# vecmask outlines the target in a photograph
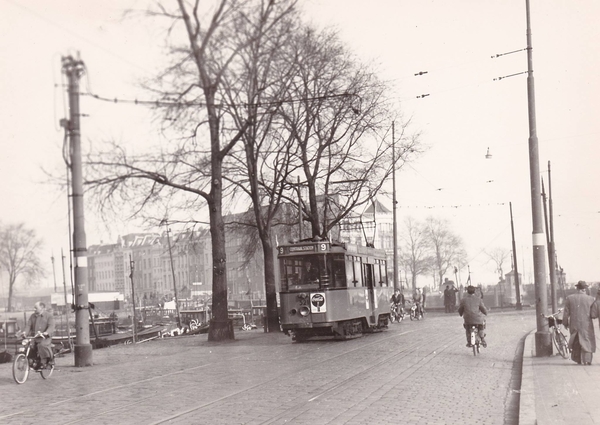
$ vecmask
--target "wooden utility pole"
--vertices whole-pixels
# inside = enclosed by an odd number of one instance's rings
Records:
[[[512,202],[509,203],[510,211],[511,232],[512,240],[513,267],[515,279],[515,286],[516,306],[516,310],[522,310],[521,296],[520,291],[520,282],[518,269],[517,262],[517,258],[515,237],[514,228],[512,208]]]
[[[54,286],[54,292],[57,292],[56,278],[55,269],[55,259],[52,252],[51,259],[53,272]]]
[[[558,309],[557,305],[556,290],[556,274],[554,269],[554,265],[553,256],[554,252],[553,245],[549,224],[547,200],[543,178],[542,181],[542,197],[544,216],[544,220],[546,233],[546,237],[548,250],[548,261],[550,273],[550,288],[551,300],[552,312],[556,313]]]
[[[70,115],[67,127],[69,138],[70,168],[72,179],[73,233],[73,249],[75,286],[74,302],[76,319],[76,340],[74,352],[75,367],[92,366],[92,349],[89,336],[89,314],[86,237],[84,222],[83,185],[80,132],[79,91],[79,80],[85,69],[83,62],[70,56],[62,57],[62,69],[68,80],[68,91]]]
[[[170,258],[170,262],[173,280],[174,296],[175,300],[176,314],[176,318],[178,327],[181,328],[181,321],[179,308],[178,301],[177,287],[176,282],[175,273],[173,261],[171,244],[170,239],[168,224],[166,220],[164,222],[165,224],[167,236],[169,254]]]
[[[557,270],[556,263],[556,255],[554,235],[553,216],[552,191],[551,190],[551,168],[550,161],[548,161],[548,199],[549,221],[549,229],[547,230],[548,236],[548,251],[549,263],[550,277],[552,301],[552,305],[553,313],[557,313],[558,309],[557,286],[557,278],[556,274]]]
[[[68,303],[66,283],[65,266],[64,262],[65,258],[62,248],[61,249],[61,258],[63,278],[63,289],[65,306],[66,326],[68,344],[71,351],[73,351],[73,347],[70,328],[69,319],[69,311],[72,304]]]
[[[134,271],[135,263],[132,259],[131,255],[129,255],[130,273],[131,286],[132,302],[133,307],[132,328],[132,335],[133,343],[137,342],[137,331],[136,308],[135,298],[134,283]]]
[[[392,125],[392,164],[393,168],[392,172],[393,194],[392,193],[393,199],[393,267],[394,289],[399,289],[398,280],[398,257],[397,234],[397,210],[396,187],[396,182],[395,143],[395,123],[393,120]]]

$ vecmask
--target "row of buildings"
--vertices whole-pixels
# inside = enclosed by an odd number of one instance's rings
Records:
[[[120,236],[115,243],[88,246],[88,279],[90,292],[117,292],[123,294],[125,299],[130,301],[133,286],[138,305],[154,305],[171,300],[175,294],[175,284],[179,300],[208,300],[212,291],[212,255],[210,230],[206,228],[178,232],[136,233]],[[235,225],[247,221],[244,214],[225,215],[228,294],[231,300],[265,300],[265,294],[262,250],[258,239],[250,237],[246,226]],[[333,239],[358,244],[370,243],[387,252],[389,269],[393,268],[393,213],[376,199],[360,216],[347,220],[331,233]],[[500,278],[495,289],[498,305],[514,305],[516,301],[514,275],[513,270]],[[273,247],[281,242],[308,236],[310,231],[307,224],[300,235],[297,224],[280,225],[273,229]],[[254,255],[248,255],[248,239],[256,240]],[[291,216],[298,216],[288,210],[282,213]],[[434,285],[428,289],[435,291],[439,289]],[[522,278],[519,274],[520,285],[523,289]],[[565,276],[561,273],[560,277],[564,283]],[[296,209],[292,204],[286,208]],[[392,277],[393,273],[390,269],[388,275]],[[401,284],[408,284],[400,279]]]
[[[115,243],[88,246],[88,280],[90,292],[120,292],[130,301],[133,285],[136,301],[150,305],[170,300],[175,294],[175,287],[179,299],[200,299],[209,297],[212,286],[212,264],[211,237],[209,229],[203,228],[179,232],[135,233],[119,236]],[[226,244],[228,293],[232,299],[264,299],[264,281],[262,251],[259,247],[249,261],[243,249],[247,243],[247,234],[234,226],[226,226]],[[375,245],[388,251],[391,259],[393,252],[393,242],[392,213],[377,200],[365,210],[361,218],[366,225],[360,226],[350,226],[336,235],[336,239],[363,244],[368,240],[375,239]],[[298,225],[292,225],[275,228],[274,243],[298,237]],[[241,215],[224,216],[226,223],[238,223]],[[309,233],[306,227],[304,237]]]

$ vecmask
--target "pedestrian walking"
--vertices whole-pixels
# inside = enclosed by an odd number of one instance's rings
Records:
[[[458,290],[453,284],[451,287],[450,298],[450,302],[449,300],[451,311],[452,313],[456,312],[456,295],[458,291]]]
[[[449,285],[447,285],[444,291],[444,299],[445,313],[450,313],[452,312],[451,305],[451,291]]]
[[[563,325],[568,328],[570,333],[569,346],[571,350],[571,359],[579,364],[586,365],[591,365],[593,354],[596,350],[596,341],[592,318],[598,318],[598,304],[593,297],[587,295],[586,290],[590,286],[584,281],[579,281],[576,286],[578,292],[567,297],[565,303],[563,315]]]

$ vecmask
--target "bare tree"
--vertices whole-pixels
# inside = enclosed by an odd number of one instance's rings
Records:
[[[290,171],[292,146],[288,137],[282,137],[280,130],[279,108],[282,103],[295,101],[286,97],[286,89],[293,72],[289,65],[281,61],[281,54],[298,27],[299,18],[290,8],[287,13],[270,32],[270,36],[263,40],[258,38],[241,50],[240,55],[244,60],[239,74],[223,83],[223,90],[228,101],[225,108],[237,128],[241,128],[246,122],[250,123],[242,138],[243,144],[232,152],[229,168],[224,177],[246,195],[251,202],[251,214],[240,215],[238,222],[233,224],[238,232],[245,237],[245,257],[247,262],[257,252],[259,241],[262,251],[268,326],[270,332],[280,330],[276,295],[273,227],[281,217],[280,208]],[[255,24],[245,21],[237,26],[238,33],[252,33]],[[242,80],[247,82],[241,89],[235,80]]]
[[[433,259],[430,254],[431,250],[430,240],[427,236],[425,225],[410,217],[406,217],[404,221],[404,229],[399,235],[399,262],[404,268],[410,272],[412,283],[412,292],[416,290],[416,282],[419,275],[426,273],[432,269],[433,263]]]
[[[172,65],[148,85],[148,89],[160,96],[163,100],[156,105],[164,114],[165,121],[178,136],[156,151],[132,156],[115,143],[106,151],[90,157],[88,161],[89,177],[87,183],[93,190],[102,207],[118,207],[124,201],[135,205],[134,215],[151,207],[168,207],[184,214],[202,208],[204,203],[208,206],[213,259],[213,317],[209,331],[209,340],[233,339],[228,324],[225,231],[223,216],[223,200],[233,189],[224,184],[223,173],[229,156],[255,119],[249,114],[238,126],[230,119],[224,106],[228,99],[222,86],[229,84],[229,90],[240,90],[249,82],[239,71],[248,68],[244,62],[246,58],[242,53],[248,46],[268,39],[278,24],[293,8],[293,1],[225,0],[203,3],[197,0],[191,5],[181,0],[177,0],[177,11],[169,10],[157,2],[158,10],[149,13],[170,19],[172,40],[170,50]],[[182,26],[187,41],[183,44],[176,38]],[[249,98],[246,104],[255,100]]]
[[[435,269],[438,275],[440,286],[443,282],[443,278],[447,271],[455,266],[462,267],[466,262],[466,252],[464,249],[462,239],[451,231],[448,221],[432,217],[428,217],[425,223],[425,227],[428,239],[431,247],[434,260]]]
[[[9,282],[8,293],[8,311],[12,311],[12,306],[11,302],[16,282],[22,276],[27,284],[35,283],[38,279],[45,276],[45,272],[38,255],[41,249],[43,244],[42,240],[38,238],[33,230],[25,228],[25,224],[7,225],[0,224],[0,267],[8,273]]]
[[[504,248],[500,247],[496,247],[491,251],[484,251],[484,252],[488,258],[488,262],[491,261],[495,264],[495,272],[499,273],[499,278],[500,282],[504,277],[503,266],[504,262],[510,257],[510,251]]]
[[[368,111],[362,111],[351,105],[359,95],[348,95],[349,88],[368,98],[371,89],[382,90],[383,84],[348,57],[336,38],[327,33],[319,39],[310,28],[303,27],[296,19],[291,19],[280,26],[281,31],[260,46],[250,45],[243,53],[248,57],[246,75],[250,75],[246,97],[252,100],[248,108],[235,107],[242,102],[234,97],[239,91],[231,93],[229,110],[237,125],[241,126],[250,114],[252,122],[243,136],[244,156],[239,156],[240,169],[228,174],[235,177],[235,181],[252,201],[254,218],[246,217],[245,225],[255,226],[262,245],[268,310],[272,308],[273,314],[269,314],[270,330],[278,324],[272,318],[276,313],[273,227],[289,218],[289,209],[284,212],[280,207],[285,199],[290,203],[295,196],[289,192],[294,186],[292,174],[298,170],[310,170],[309,198],[304,200],[304,209],[311,224],[313,236],[325,237],[330,229],[351,210],[369,199],[383,183],[389,162],[385,144],[381,141],[376,145],[372,156],[366,155],[361,137],[377,128],[376,115],[386,111],[381,97],[370,99]],[[305,124],[298,121],[298,113],[316,116],[320,110],[319,122],[303,129],[314,133],[310,140],[297,137],[298,131]],[[312,158],[307,155],[306,149],[312,149],[308,144],[320,144],[325,148]],[[302,75],[309,75],[314,90],[307,90]],[[329,185],[336,183],[335,196],[327,193]],[[246,254],[254,254],[258,245],[254,244],[246,250]],[[346,67],[346,71],[334,73],[322,70],[339,70],[341,64]],[[327,182],[323,180],[338,176],[341,181]],[[250,244],[254,239],[251,234],[245,233]],[[328,113],[333,117],[330,123],[326,123]],[[339,55],[326,53],[339,51]],[[319,198],[317,191],[324,190]]]
[[[354,58],[333,31],[317,31],[307,26],[298,34],[285,52],[295,71],[288,87],[290,95],[296,97],[299,101],[283,104],[280,111],[284,121],[285,130],[297,148],[292,154],[308,196],[301,198],[303,218],[310,223],[312,237],[326,238],[331,230],[360,207],[372,201],[392,171],[390,143],[382,136],[391,125],[391,106],[385,96],[390,87],[378,78],[374,71]],[[406,144],[401,151],[405,156],[415,150],[416,138],[406,138]]]

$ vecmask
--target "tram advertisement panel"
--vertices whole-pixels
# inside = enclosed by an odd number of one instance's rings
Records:
[[[327,311],[327,307],[326,300],[324,292],[320,292],[316,293],[311,293],[310,298],[310,303],[311,313],[324,313]]]

